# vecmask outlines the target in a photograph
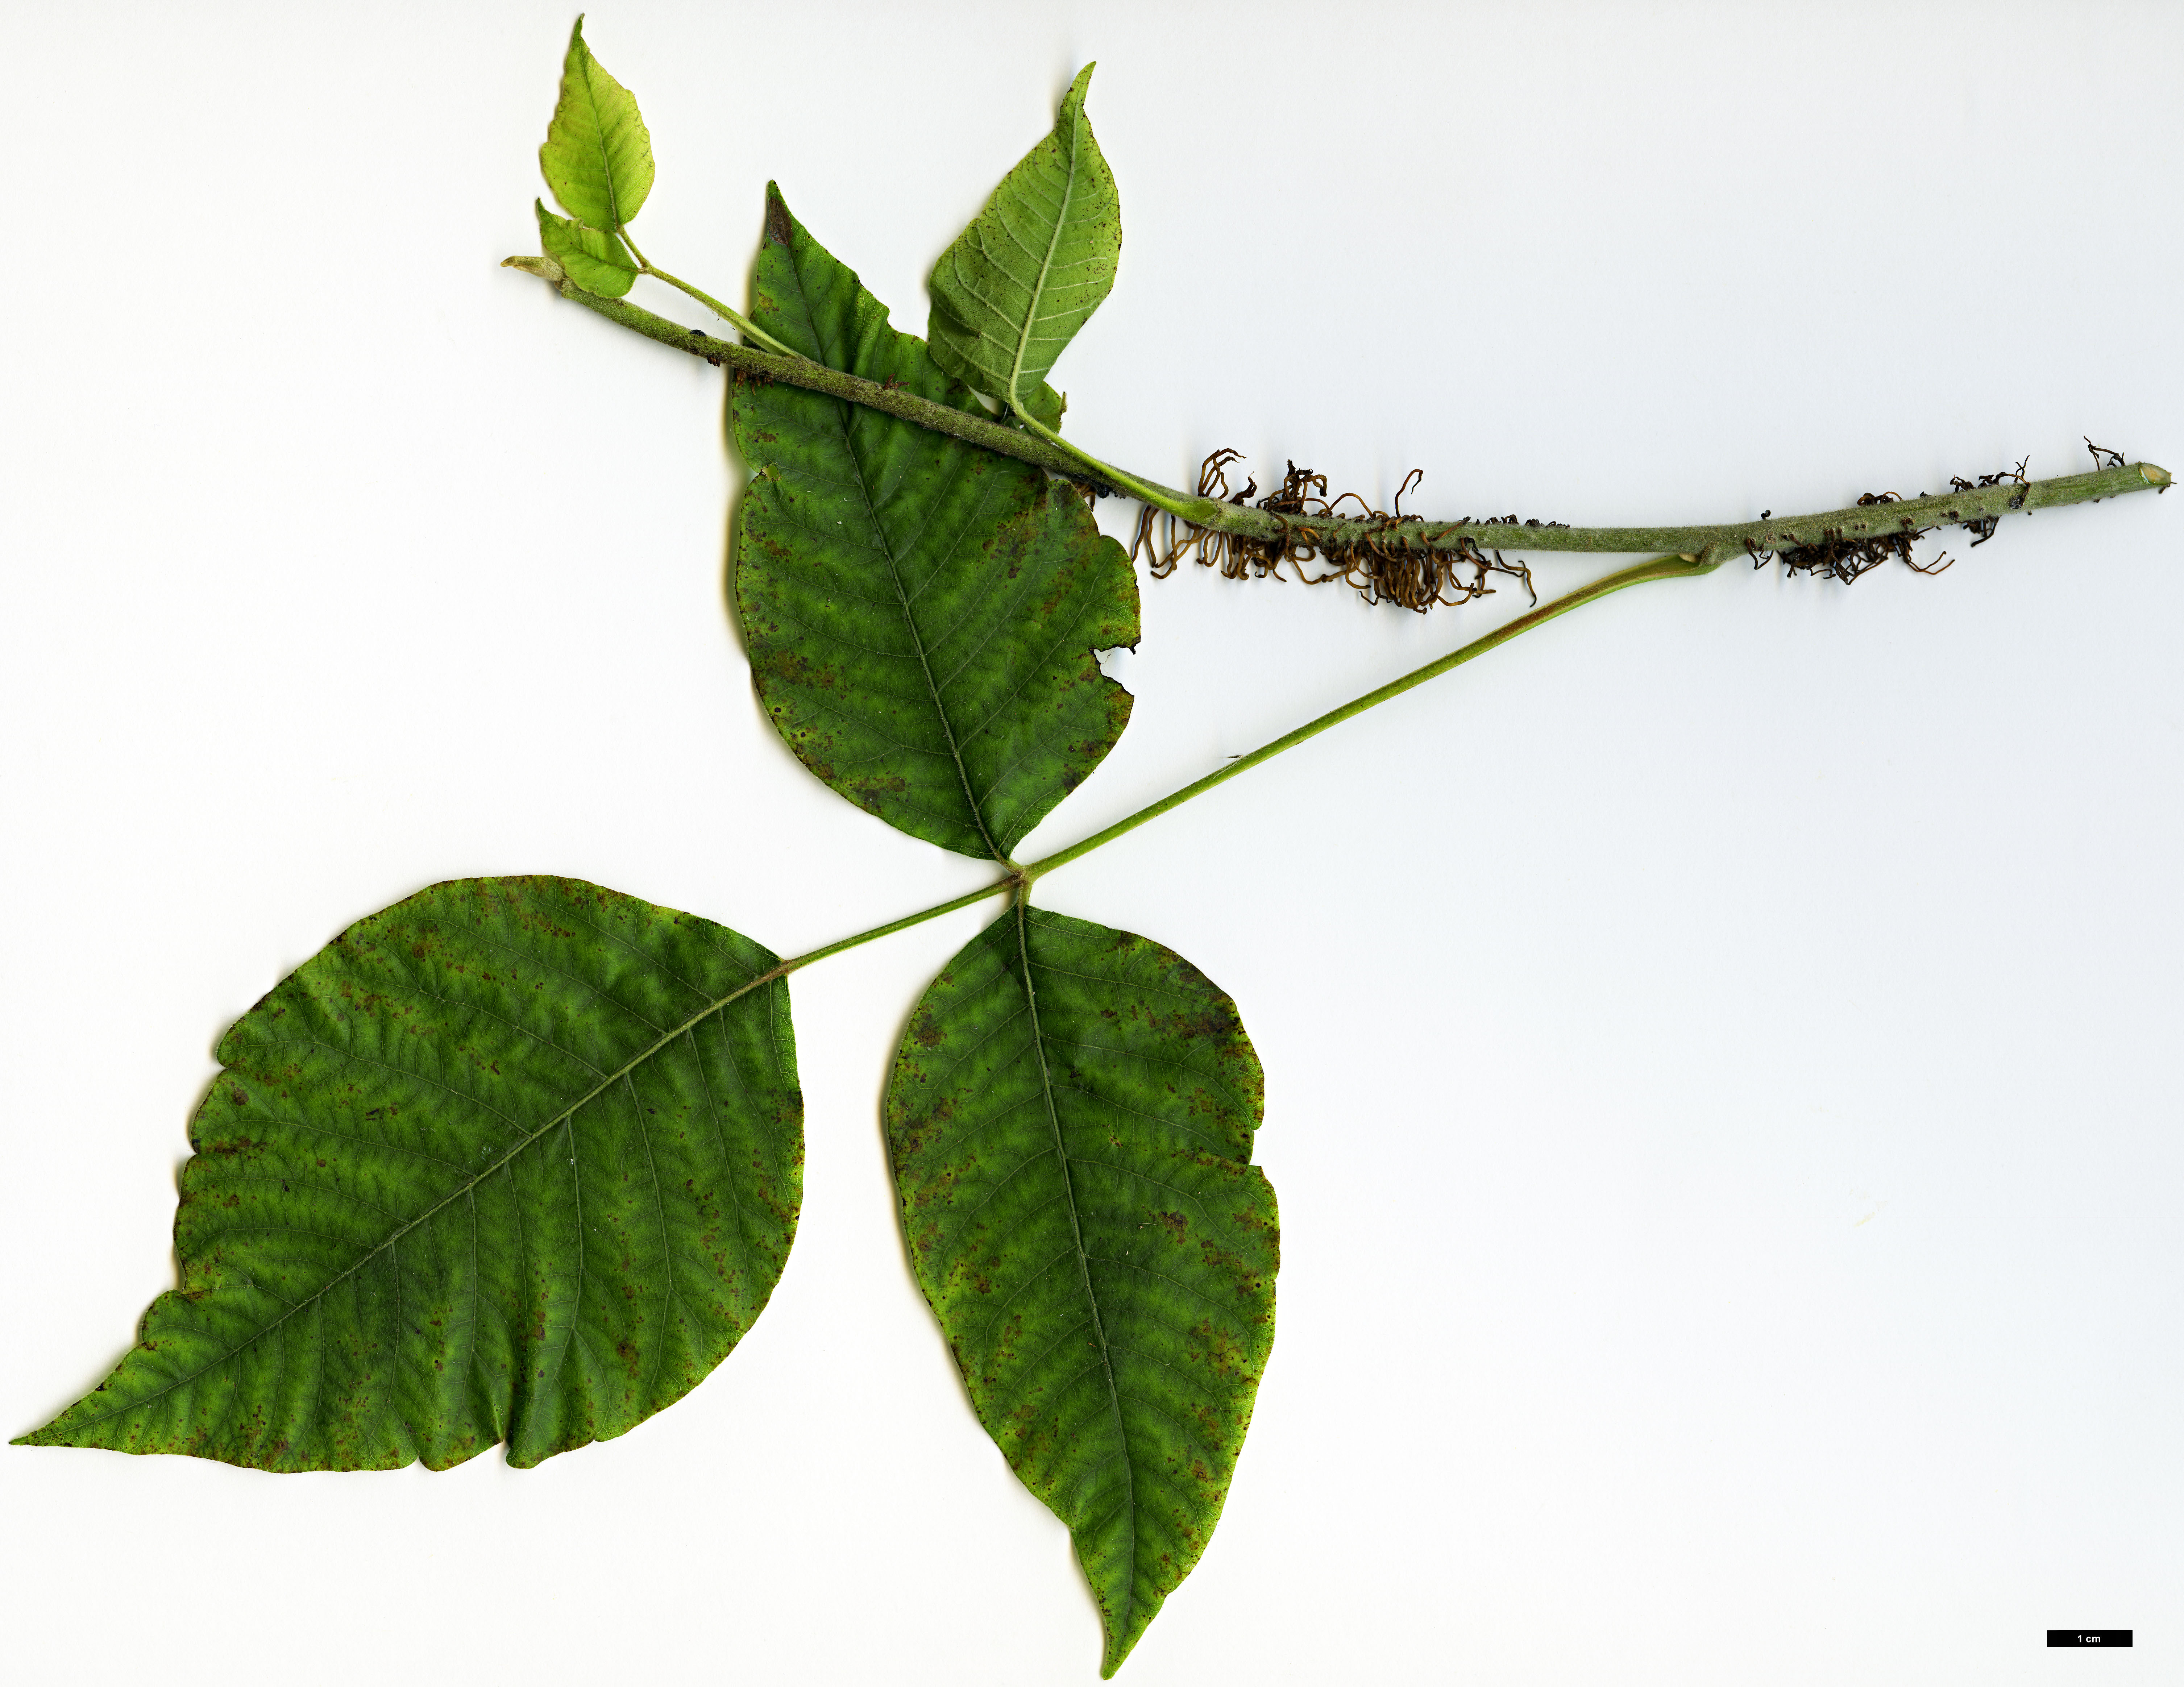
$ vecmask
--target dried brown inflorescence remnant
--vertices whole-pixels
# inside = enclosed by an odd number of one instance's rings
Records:
[[[1130,554],[1145,554],[1155,578],[1168,576],[1185,555],[1231,579],[1281,577],[1281,565],[1290,563],[1305,584],[1347,583],[1371,603],[1390,603],[1421,613],[1437,604],[1456,605],[1494,592],[1489,577],[1497,574],[1520,580],[1531,590],[1529,568],[1486,551],[1466,537],[1435,548],[1422,543],[1423,517],[1401,512],[1401,498],[1423,478],[1423,470],[1412,470],[1398,490],[1393,513],[1377,510],[1355,493],[1327,498],[1327,477],[1290,462],[1281,483],[1253,507],[1284,518],[1284,534],[1280,539],[1260,538],[1206,528],[1146,506],[1140,515]],[[1224,471],[1241,454],[1224,447],[1201,463],[1197,494],[1244,507],[1257,490],[1255,477],[1232,493]],[[1337,519],[1367,526],[1363,537],[1335,540],[1314,523]],[[1359,514],[1346,517],[1339,506],[1354,501]],[[1308,571],[1317,562],[1325,571]]]
[[[1289,463],[1280,485],[1253,505],[1256,479],[1232,493],[1225,471],[1241,454],[1224,447],[1201,464],[1197,497],[1256,509],[1279,518],[1280,532],[1273,536],[1245,535],[1206,526],[1147,505],[1139,515],[1130,555],[1145,554],[1156,579],[1170,576],[1185,555],[1231,579],[1280,577],[1283,563],[1291,564],[1305,583],[1347,582],[1371,603],[1390,603],[1420,613],[1438,604],[1457,605],[1495,591],[1490,576],[1506,574],[1533,588],[1529,569],[1450,528],[1473,526],[1473,517],[1429,527],[1423,517],[1401,512],[1401,500],[1423,478],[1423,470],[1411,470],[1396,495],[1393,513],[1377,510],[1355,493],[1328,499],[1326,477]],[[1850,583],[1892,558],[1923,574],[1939,574],[1953,565],[1947,552],[1923,565],[1912,554],[1915,541],[1947,526],[1970,532],[1974,548],[1994,536],[2000,512],[1961,520],[1956,509],[1945,509],[1946,520],[1921,527],[1907,511],[1892,531],[1851,534],[1832,526],[1808,543],[1770,549],[1756,536],[1742,541],[1756,567],[1779,561],[1792,574],[1811,574]],[[2031,487],[2024,459],[2013,468],[1968,479],[1952,476],[1949,487],[1958,493],[2007,486],[2020,487],[2008,508],[2022,509]],[[2098,468],[2124,467],[2123,454],[2086,442]],[[1559,526],[1512,515],[1485,517],[1479,526]],[[1862,494],[1858,505],[1868,508],[1906,501],[1894,491]],[[1112,492],[1097,483],[1078,483],[1088,500]],[[1346,501],[1357,505],[1354,516],[1342,511]]]

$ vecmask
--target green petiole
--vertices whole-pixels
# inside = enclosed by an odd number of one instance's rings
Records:
[[[777,972],[783,974],[1007,892],[1027,895],[1033,882],[1311,738],[1386,702],[1560,616],[1631,586],[1652,581],[1690,577],[1711,572],[1730,553],[1716,555],[1666,554],[1632,565],[1531,610],[1495,630],[1312,720],[1123,818],[1085,839],[1028,865],[984,887],[783,961]]]
[[[781,355],[803,362],[810,360],[763,331],[740,313],[685,281],[651,264],[632,248],[632,254],[638,257],[641,271],[682,292],[735,326],[742,333]]]

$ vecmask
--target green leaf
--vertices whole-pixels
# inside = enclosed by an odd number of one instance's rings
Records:
[[[593,229],[615,234],[637,216],[653,184],[655,172],[649,138],[632,94],[597,64],[582,35],[582,14],[573,28],[566,58],[557,106],[540,153],[541,167],[556,200],[571,216]]]
[[[567,276],[586,291],[604,297],[621,298],[631,289],[638,270],[619,237],[558,216],[537,202],[536,209],[544,253],[560,264]]]
[[[194,1455],[278,1471],[455,1466],[503,1439],[518,1467],[626,1431],[683,1395],[724,1358],[765,1306],[792,1243],[801,1194],[802,1116],[786,986],[772,954],[729,929],[573,879],[476,878],[438,884],[355,925],[291,975],[231,1029],[218,1049],[222,1070],[193,1120],[175,1232],[181,1285],[152,1303],[135,1347],[100,1386],[25,1443]]]
[[[888,1093],[888,1134],[907,1241],[917,1278],[950,1344],[980,1418],[1024,1484],[1067,1523],[1102,1613],[1110,1675],[1204,1551],[1223,1504],[1272,1341],[1278,1235],[1274,1192],[1250,1157],[1263,1100],[1261,1069],[1229,997],[1173,952],[1129,933],[1017,906],[954,956],[914,1011]]]
[[[734,587],[757,691],[775,726],[808,768],[844,795],[907,832],[969,855],[1002,859],[1112,749],[1129,716],[1131,696],[1100,671],[1094,652],[1139,638],[1137,582],[1122,547],[1100,534],[1080,497],[1040,470],[872,409],[783,384],[738,380],[732,390],[731,423],[754,476],[740,512]],[[939,371],[919,339],[892,330],[884,308],[790,215],[777,191],[769,188],[766,233],[754,276],[755,321],[792,348],[830,366],[975,413],[978,400]]]
[[[932,276],[929,329],[934,359],[943,370],[1053,429],[1059,426],[1061,400],[1044,382],[1056,359],[1113,287],[1121,242],[1119,202],[1114,181],[1083,108],[1094,66],[1086,65],[1061,103],[1055,128],[1003,180],[985,208],[942,255]]]

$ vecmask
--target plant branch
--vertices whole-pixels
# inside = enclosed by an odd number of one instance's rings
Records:
[[[1072,846],[1024,866],[1020,871],[1026,884],[1106,844],[1132,830],[1323,732],[1471,660],[1553,619],[1630,586],[1656,580],[1690,577],[1709,572],[1726,558],[1702,554],[1662,555],[1613,573],[1585,587],[1535,608],[1487,634],[1324,714]]]
[[[1296,517],[1195,496],[1136,476],[1123,476],[1124,489],[1195,525],[1255,539],[1325,547],[1358,543],[1456,550],[1468,543],[1482,548],[1542,552],[1715,554],[1717,560],[1747,551],[1793,549],[1838,539],[1855,542],[1916,528],[1971,522],[2169,487],[2170,472],[2150,463],[2131,463],[2083,474],[2025,482],[2005,480],[1997,485],[1791,517],[1704,526],[1583,527],[1473,521],[1404,524]],[[775,379],[860,404],[1077,481],[1119,472],[1022,428],[1006,426],[798,358],[773,355],[693,331],[625,302],[599,298],[564,280],[558,288],[565,297],[659,342],[748,375]]]
[[[932,402],[906,390],[883,386],[802,358],[792,359],[764,353],[687,328],[638,307],[588,292],[565,281],[556,288],[562,295],[627,328],[667,346],[748,376],[773,379],[854,402],[995,452],[1025,460],[1055,475],[1082,479],[1086,470],[1072,456],[1031,435],[974,414]]]
[[[1022,418],[1033,431],[1011,426],[792,355],[777,356],[693,331],[638,307],[588,293],[563,278],[557,289],[565,296],[636,332],[746,377],[776,380],[864,405],[1081,482],[1088,470],[1198,526],[1252,537],[1322,546],[1368,540],[1383,547],[1413,545],[1603,553],[1663,552],[1519,616],[1500,628],[1320,716],[1061,851],[1030,864],[983,888],[782,963],[784,972],[1006,891],[1024,892],[1036,880],[1285,750],[1579,607],[1640,582],[1702,575],[1736,554],[1875,538],[1937,525],[1965,523],[2170,486],[2170,472],[2149,463],[2128,464],[2038,482],[2016,481],[1785,519],[1682,527],[1583,528],[1475,521],[1389,524],[1294,517],[1184,493],[1111,469]],[[741,318],[680,282],[673,283],[750,331]]]

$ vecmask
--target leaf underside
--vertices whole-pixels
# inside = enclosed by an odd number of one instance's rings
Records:
[[[1027,1486],[1067,1523],[1102,1614],[1110,1675],[1203,1551],[1220,1512],[1273,1338],[1278,1233],[1274,1193],[1250,1156],[1262,1106],[1262,1071],[1230,999],[1182,957],[1137,935],[1018,905],[951,959],[914,1011],[888,1092],[887,1130],[906,1237],[917,1278],[952,1347],[980,1419]]]
[[[1106,756],[1129,718],[1131,695],[1100,671],[1095,652],[1139,638],[1137,581],[1122,547],[1100,533],[1079,497],[1034,467],[828,395],[738,377],[731,388],[731,426],[754,476],[739,515],[734,592],[760,702],[800,760],[835,790],[905,832],[966,855],[1000,860]],[[920,339],[892,329],[884,307],[797,222],[770,187],[766,234],[755,274],[753,319],[769,333],[826,365],[978,415],[976,398],[936,368]]]
[[[1059,426],[1061,402],[1045,380],[1056,360],[1114,285],[1121,240],[1119,194],[1083,108],[1093,67],[1086,65],[1061,102],[1055,128],[1006,175],[985,208],[942,255],[931,278],[932,308],[928,327],[934,359],[944,370],[1054,429]]]
[[[98,1388],[25,1442],[194,1455],[276,1471],[453,1467],[503,1439],[518,1467],[623,1432],[682,1395],[724,1358],[766,1304],[794,1238],[802,1187],[802,1113],[787,993],[772,954],[729,929],[573,879],[467,879],[438,884],[352,927],[271,991],[221,1041],[221,1072],[193,1121],[175,1230],[181,1283],[147,1311],[137,1345]]]
[[[542,170],[556,200],[569,215],[595,230],[616,233],[638,214],[654,183],[655,166],[648,133],[632,94],[594,60],[582,36],[581,15],[572,30],[557,103],[540,155]]]

